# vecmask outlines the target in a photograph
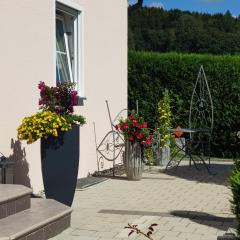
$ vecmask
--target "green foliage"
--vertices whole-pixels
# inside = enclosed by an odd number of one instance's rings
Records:
[[[159,128],[156,130],[160,133],[161,137],[160,141],[160,145],[162,148],[167,146],[167,143],[170,141],[171,135],[169,132],[169,130],[171,127],[171,116],[170,99],[169,92],[166,88],[163,94],[163,99],[158,103],[159,119]]]
[[[79,124],[81,126],[87,123],[86,122],[85,116],[84,118],[82,115],[80,115],[72,114],[68,115],[66,114],[62,116],[66,119],[66,121],[71,123],[72,125],[75,124]]]
[[[238,237],[240,240],[240,160],[236,160],[235,165],[235,167],[231,174],[230,178],[229,178],[231,189],[233,196],[233,198],[231,202],[232,204],[232,210],[234,214],[235,214],[238,221],[238,228],[237,226]]]
[[[158,110],[157,108],[159,100],[163,98],[163,93],[165,88],[169,89],[169,94],[172,101],[171,108],[173,119],[173,127],[181,126],[182,127],[189,127],[188,122],[191,96],[200,66],[203,65],[205,70],[213,100],[214,112],[214,129],[211,149],[214,156],[221,157],[235,157],[240,153],[240,149],[238,144],[237,133],[240,129],[240,56],[220,55],[222,56],[192,54],[162,53],[164,54],[149,52],[137,52],[129,51],[128,97],[129,109],[135,109],[135,100],[139,100],[139,110],[140,114],[145,116],[146,120],[150,123],[150,127],[154,129],[158,121]]]
[[[240,18],[233,18],[229,11],[224,14],[216,14],[214,15],[203,13],[176,10],[171,10],[167,11],[159,8],[140,8],[129,13],[129,50],[167,52],[172,51],[189,53],[193,53],[234,54],[240,52]]]
[[[147,165],[151,166],[154,165],[155,161],[154,160],[154,152],[152,147],[150,146],[151,147],[146,147],[144,150],[144,156],[146,157],[147,161]]]

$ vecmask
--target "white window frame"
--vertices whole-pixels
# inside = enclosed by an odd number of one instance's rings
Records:
[[[54,28],[55,26],[54,35],[54,40],[55,58],[54,67],[56,64],[56,18],[59,18],[56,14],[56,10],[59,10],[65,12],[57,4],[61,4],[78,12],[77,17],[75,14],[74,27],[74,69],[73,78],[75,83],[76,81],[76,90],[78,91],[78,95],[85,100],[84,73],[84,39],[83,35],[84,31],[84,12],[83,7],[70,0],[56,0],[55,4],[54,13],[55,18],[54,19]],[[54,80],[56,84],[56,71],[54,71],[55,77],[54,75]],[[67,11],[67,14],[71,15],[71,13]]]
[[[75,81],[73,81],[73,77],[71,65],[70,54],[69,49],[68,38],[66,32],[65,22],[63,17],[59,15],[56,15],[56,19],[60,20],[62,22],[64,33],[64,37],[66,52],[68,64],[68,69],[70,77],[70,81],[73,82]],[[64,54],[66,53],[61,52],[56,49],[56,53]],[[76,78],[74,78],[74,79],[78,79]],[[74,77],[76,77],[75,75]]]

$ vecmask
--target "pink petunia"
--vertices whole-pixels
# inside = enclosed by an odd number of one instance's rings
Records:
[[[77,91],[71,91],[70,95],[71,99],[71,104],[72,106],[76,106],[78,104],[78,100]]]
[[[40,82],[38,85],[38,89],[41,89],[39,90],[45,89],[45,83],[41,81]]]

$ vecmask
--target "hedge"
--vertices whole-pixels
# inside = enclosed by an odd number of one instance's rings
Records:
[[[214,112],[214,127],[212,145],[212,155],[219,157],[235,157],[240,155],[240,149],[239,140],[236,135],[237,131],[240,131],[240,56],[220,55],[165,53],[139,52],[129,51],[128,76],[128,104],[129,109],[136,109],[136,100],[138,100],[140,113],[144,115],[153,127],[157,121],[158,117],[157,110],[157,104],[162,97],[165,88],[169,89],[172,102],[172,110],[174,117],[174,126],[188,127],[188,121],[191,97],[194,85],[199,71],[200,65],[203,65],[205,70],[213,100]]]

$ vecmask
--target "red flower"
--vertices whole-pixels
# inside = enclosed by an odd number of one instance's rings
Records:
[[[147,128],[148,127],[148,123],[146,122],[144,122],[143,125],[144,128]]]
[[[152,141],[151,139],[147,139],[146,142],[147,145],[149,145],[153,142]]]
[[[141,144],[144,145],[146,144],[146,141],[142,140],[144,141],[141,141]]]
[[[133,135],[132,137],[131,135],[129,138],[129,141],[133,141],[134,139]]]
[[[143,124],[139,123],[138,125],[137,123],[137,128],[141,129],[143,126]]]
[[[114,126],[117,131],[119,128],[118,124]]]
[[[121,126],[121,129],[125,130],[129,128],[128,124],[125,122],[123,122]]]
[[[142,134],[141,132],[137,134],[137,137],[139,140],[143,138],[144,137],[143,132]]]
[[[134,114],[130,114],[129,118],[131,119],[129,120],[133,120],[134,118]]]
[[[137,125],[137,121],[136,120],[132,120],[132,125],[135,126]]]

